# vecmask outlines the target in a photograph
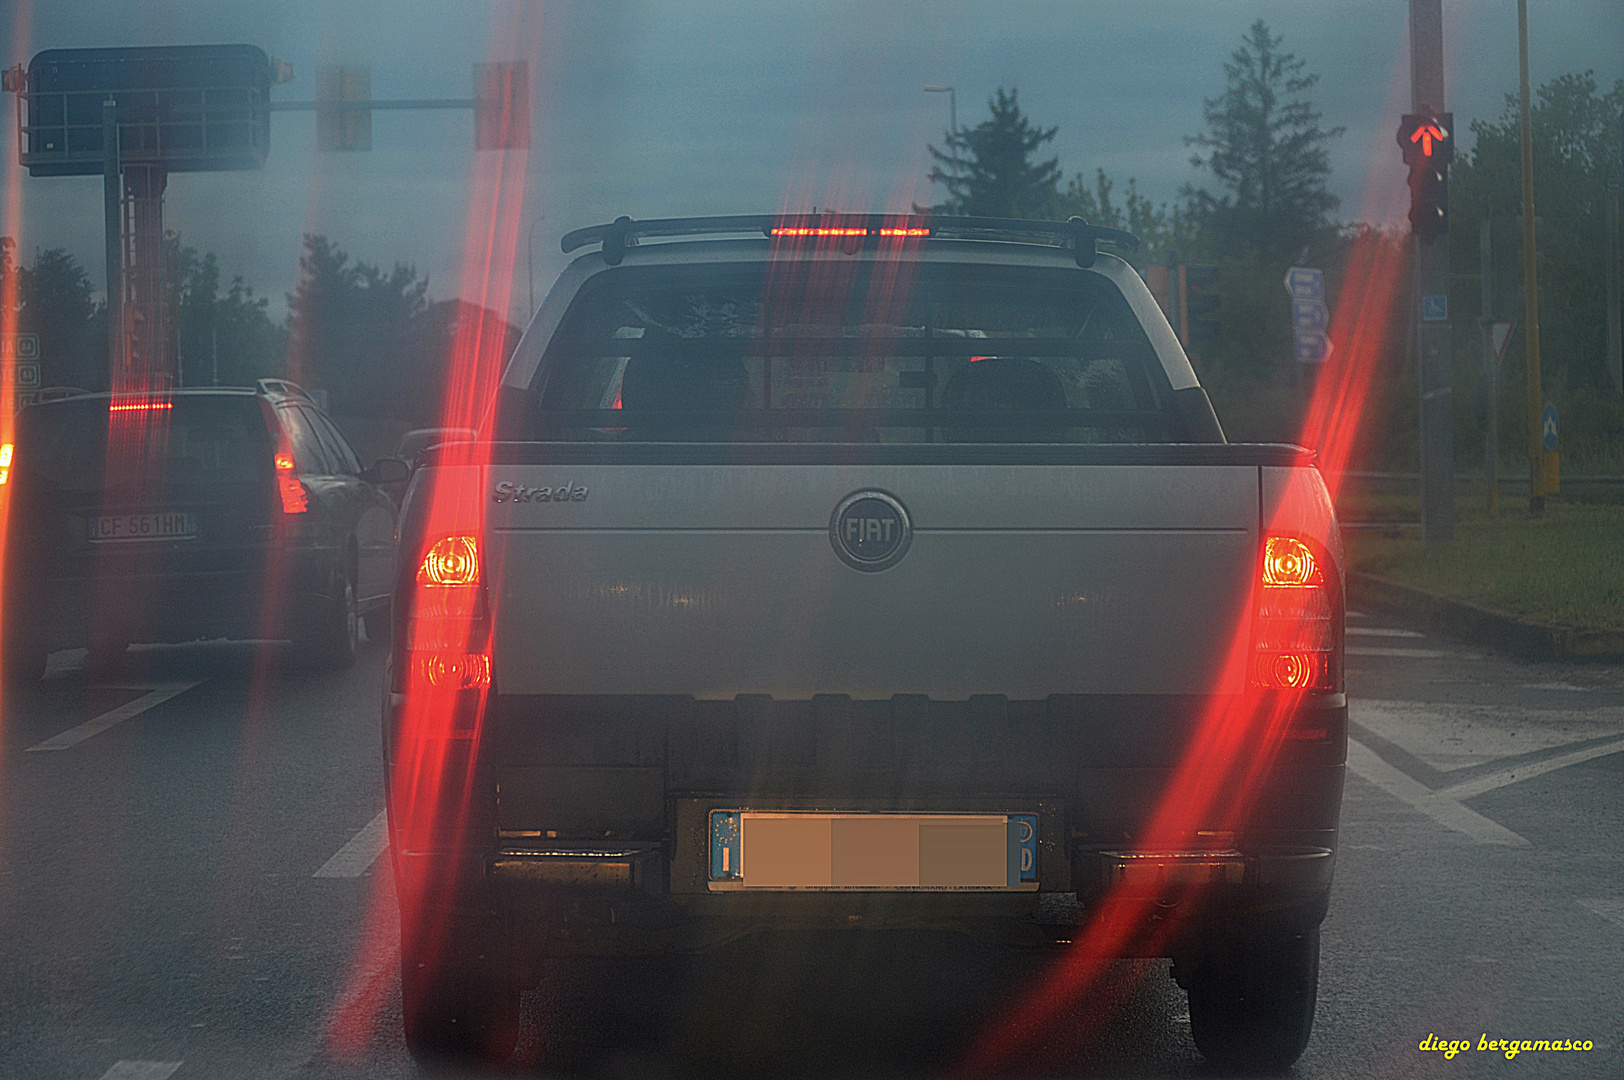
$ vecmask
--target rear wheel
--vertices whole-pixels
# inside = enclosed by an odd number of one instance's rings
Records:
[[[512,1056],[519,1034],[521,992],[504,951],[486,936],[468,928],[454,926],[442,934],[402,935],[402,993],[404,1038],[411,1056],[421,1065],[430,1068],[448,1068],[472,1064],[499,1065]]]
[[[294,642],[296,657],[302,665],[323,669],[342,669],[353,665],[358,651],[361,622],[353,575],[347,563],[341,562],[333,569],[327,597],[316,598],[309,622],[300,628]]]
[[[1287,1068],[1304,1052],[1311,1033],[1316,1001],[1320,936],[1318,926],[1306,929],[1264,925],[1224,939],[1203,951],[1188,979],[1181,977],[1188,990],[1192,1036],[1203,1056],[1216,1067],[1250,1072],[1274,1072]]]
[[[392,630],[392,600],[386,600],[384,604],[366,613],[364,617],[364,623],[367,640],[374,643],[389,641]]]

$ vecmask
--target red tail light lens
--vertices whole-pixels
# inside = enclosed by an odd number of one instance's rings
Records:
[[[300,514],[308,511],[308,495],[299,480],[295,461],[291,451],[284,449],[277,452],[274,457],[276,476],[283,514]]]
[[[485,690],[491,685],[491,659],[489,654],[415,650],[410,653],[409,662],[412,682],[421,687],[444,690]]]
[[[1335,662],[1339,641],[1336,599],[1327,561],[1314,545],[1294,536],[1271,536],[1266,539],[1261,563],[1251,680],[1254,685],[1274,689],[1299,690],[1334,690],[1337,675]]]
[[[422,585],[442,587],[464,587],[475,586],[479,583],[480,569],[477,538],[465,535],[444,537],[433,544],[424,556],[417,573],[417,582]]]

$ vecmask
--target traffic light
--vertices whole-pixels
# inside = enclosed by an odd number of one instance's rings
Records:
[[[525,149],[529,146],[530,110],[530,96],[528,86],[528,64],[524,61],[475,64],[475,150]]]
[[[1180,265],[1179,270],[1183,314],[1184,344],[1188,352],[1204,357],[1207,348],[1218,339],[1220,328],[1217,312],[1220,306],[1218,267],[1209,265]]]
[[[1446,235],[1448,227],[1448,167],[1454,156],[1452,113],[1435,114],[1407,114],[1403,116],[1397,136],[1405,164],[1409,167],[1408,181],[1412,196],[1409,214],[1413,233],[1419,240],[1432,241]]]
[[[370,65],[330,66],[317,66],[317,148],[321,151],[371,151]]]

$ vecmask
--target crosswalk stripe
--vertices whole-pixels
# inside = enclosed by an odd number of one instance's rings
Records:
[[[54,751],[65,750],[142,713],[200,684],[202,680],[167,683],[126,704],[105,713],[29,748],[29,751]]]
[[[183,1065],[182,1061],[167,1062],[138,1060],[121,1060],[108,1069],[99,1080],[167,1080]]]
[[[1624,737],[1603,743],[1476,777],[1441,789],[1441,793],[1459,801],[1562,768],[1624,751]]]
[[[1471,837],[1481,843],[1518,847],[1531,846],[1525,838],[1466,807],[1448,795],[1432,790],[1383,760],[1374,752],[1356,740],[1348,739],[1347,766],[1359,776],[1442,825]]]
[[[354,878],[364,875],[387,847],[387,819],[386,810],[381,812],[364,827],[331,857],[313,876],[319,878]]]

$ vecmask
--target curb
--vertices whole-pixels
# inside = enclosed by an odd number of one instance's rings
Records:
[[[1591,631],[1540,625],[1462,600],[1455,599],[1374,575],[1352,572],[1346,574],[1349,598],[1361,604],[1417,618],[1430,628],[1445,631],[1477,643],[1489,645],[1525,659],[1624,662],[1624,631]]]

